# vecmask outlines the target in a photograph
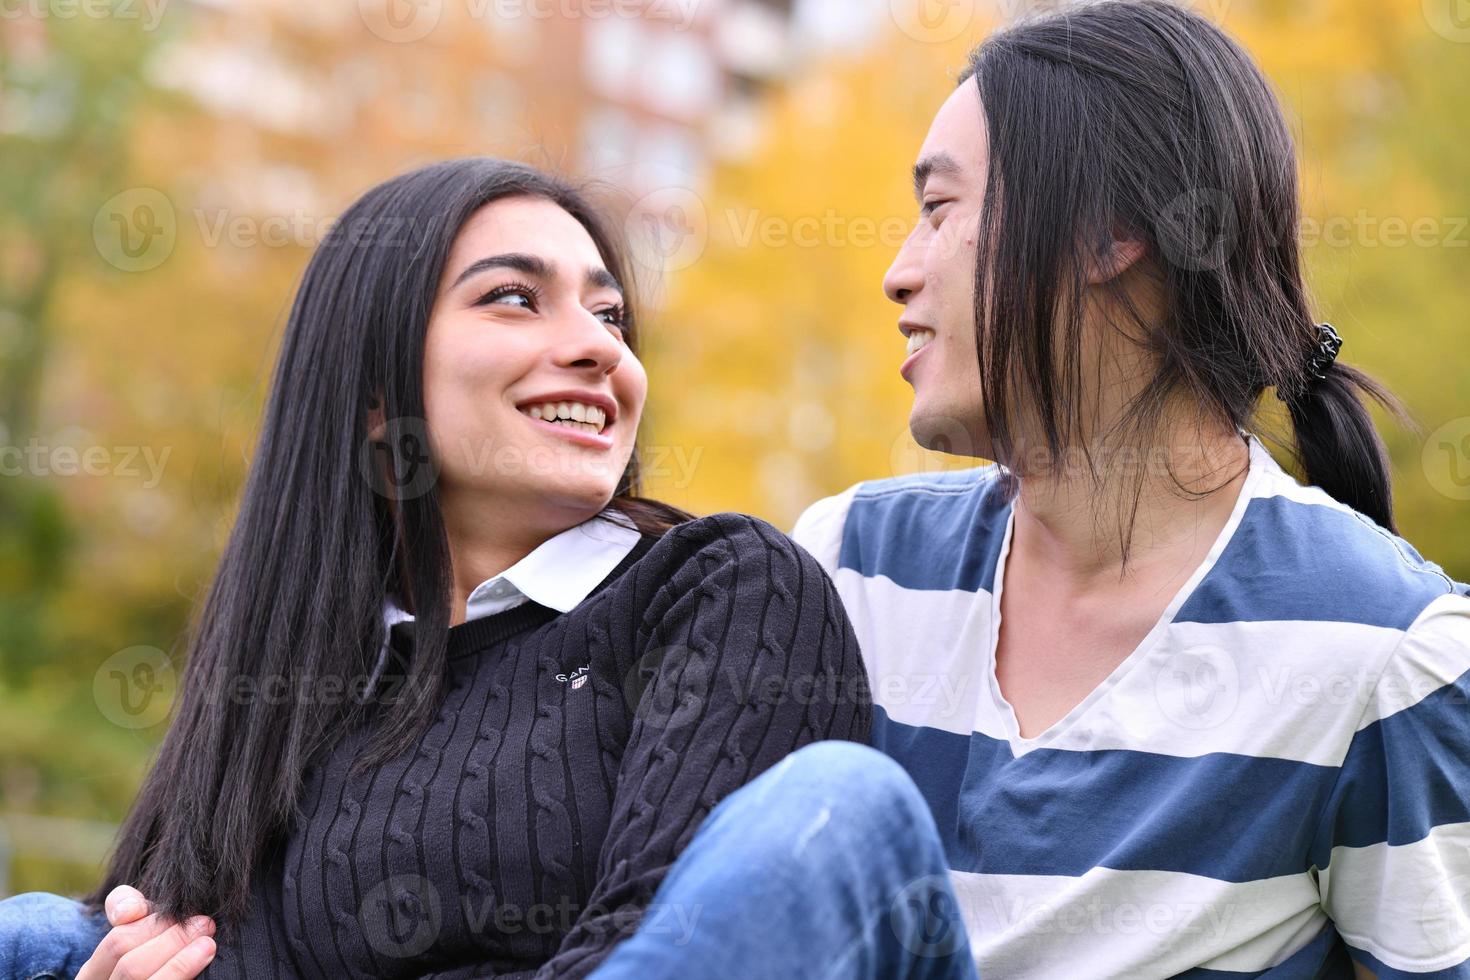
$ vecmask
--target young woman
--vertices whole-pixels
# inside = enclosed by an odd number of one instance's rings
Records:
[[[1312,316],[1302,278],[1296,157],[1276,99],[1249,57],[1216,26],[1179,5],[1145,0],[1075,5],[988,38],[932,124],[914,174],[923,216],[885,279],[909,347],[901,372],[915,390],[910,425],[919,442],[1000,462],[985,469],[872,481],[813,506],[793,533],[832,571],[874,677],[910,683],[875,685],[874,741],[912,776],[935,813],[981,977],[1470,977],[1470,597],[1394,532],[1388,460],[1361,398],[1382,390],[1338,358],[1339,336]],[[1256,434],[1286,421],[1304,481],[1281,469]]]
[[[865,740],[870,710],[860,655],[829,580],[812,559],[763,521],[728,513],[699,520],[638,495],[636,439],[647,388],[620,244],[576,190],[528,168],[481,158],[432,165],[374,187],[345,213],[310,262],[291,313],[237,521],[193,635],[174,721],[124,827],[105,879],[83,907],[51,895],[0,903],[0,973],[97,977],[210,977],[583,976],[640,924],[653,940],[699,908],[650,909],[653,894],[712,807],[801,746],[825,739]]]

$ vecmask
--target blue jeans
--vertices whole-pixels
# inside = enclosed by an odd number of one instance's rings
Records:
[[[641,926],[594,972],[597,980],[746,977],[797,980],[974,980],[976,973],[932,815],[913,783],[897,764],[876,750],[853,743],[828,741],[802,748],[723,801],[704,821],[659,888]],[[73,900],[32,892],[0,903],[0,978],[73,977],[108,929],[105,920],[90,917]]]
[[[53,894],[32,891],[0,902],[0,978],[7,980],[70,980],[82,967],[110,928],[104,916],[91,914],[81,903]]]
[[[975,980],[977,975],[932,813],[904,769],[879,751],[855,743],[826,741],[804,747],[727,798],[706,818],[657,891],[649,913],[682,910],[694,924],[685,935],[657,928],[647,915],[636,933],[620,944],[593,976],[597,980],[748,977],[757,980]]]

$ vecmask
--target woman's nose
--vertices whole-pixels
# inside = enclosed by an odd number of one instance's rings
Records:
[[[614,370],[620,363],[626,348],[619,338],[614,335],[607,325],[590,312],[585,312],[576,318],[576,323],[569,327],[569,337],[558,347],[557,360],[563,366],[571,368],[595,370],[605,374]]]

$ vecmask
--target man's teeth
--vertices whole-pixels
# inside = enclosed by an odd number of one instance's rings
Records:
[[[543,420],[593,433],[601,433],[606,425],[606,413],[601,407],[576,402],[560,402],[528,406],[522,410],[535,419]]]
[[[920,350],[931,342],[935,335],[933,331],[920,328],[912,328],[907,338],[906,354],[911,355]]]

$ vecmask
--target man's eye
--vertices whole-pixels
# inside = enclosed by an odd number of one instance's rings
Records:
[[[921,214],[926,217],[930,217],[940,207],[950,202],[946,200],[935,199],[937,200],[927,200],[923,202],[921,209]]]

